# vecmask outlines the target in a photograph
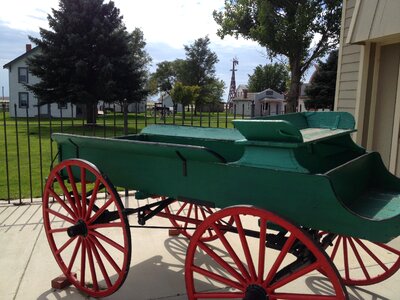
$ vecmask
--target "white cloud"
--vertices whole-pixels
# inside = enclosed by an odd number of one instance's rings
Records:
[[[216,34],[218,26],[214,20],[212,14],[214,10],[218,10],[222,8],[224,4],[224,0],[121,0],[115,0],[114,3],[118,7],[126,25],[129,31],[137,27],[143,30],[146,40],[153,43],[165,43],[174,48],[182,48],[183,45],[192,43],[196,39],[208,35],[213,42],[217,43],[221,46],[238,47],[245,45],[254,45],[256,43],[242,39],[237,40],[228,36],[222,41]],[[33,1],[21,0],[13,0],[3,3],[3,14],[0,19],[10,27],[16,29],[38,31],[39,27],[48,28],[47,16],[51,11],[52,8],[58,9],[58,0],[37,0]]]
[[[115,5],[119,8],[127,29],[131,31],[136,27],[141,28],[147,43],[149,52],[153,59],[153,65],[160,61],[186,57],[182,46],[192,44],[196,39],[209,35],[211,42],[210,49],[216,52],[220,60],[216,67],[218,76],[229,86],[231,61],[236,55],[239,59],[240,63],[237,76],[237,82],[243,83],[247,82],[247,74],[251,73],[255,66],[266,61],[260,53],[264,50],[255,42],[243,39],[238,39],[228,36],[221,40],[216,34],[218,27],[212,16],[213,11],[223,8],[225,0],[114,0]],[[58,0],[13,0],[3,1],[0,19],[0,23],[3,29],[10,28],[10,32],[17,32],[27,37],[13,41],[14,54],[6,53],[0,49],[0,59],[12,59],[20,55],[24,50],[24,44],[28,42],[27,35],[34,34],[39,31],[39,27],[48,28],[47,15],[51,13],[51,8],[58,9]],[[8,85],[6,78],[0,78],[1,85]]]

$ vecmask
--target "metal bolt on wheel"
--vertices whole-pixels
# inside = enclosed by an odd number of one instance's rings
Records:
[[[186,286],[189,299],[242,299],[247,300],[298,299],[349,299],[338,272],[323,250],[302,230],[287,221],[268,211],[249,206],[235,206],[218,211],[201,223],[191,239],[187,252],[185,267]],[[311,290],[305,282],[312,279],[310,273],[321,278],[327,285],[318,290]],[[217,239],[210,243],[204,243],[201,238],[210,227],[215,231]],[[228,217],[232,217],[234,221],[230,227],[221,228],[220,224],[221,220]],[[220,255],[222,250],[226,255]],[[275,230],[280,227],[280,231]]]
[[[83,292],[94,297],[105,297],[117,291],[126,278],[130,266],[131,240],[128,219],[123,211],[123,206],[118,194],[113,186],[100,172],[96,167],[88,162],[78,159],[64,160],[52,170],[49,176],[45,187],[43,199],[43,211],[44,227],[51,250],[63,273],[74,286]],[[113,219],[108,219],[104,217],[110,212],[115,215]]]

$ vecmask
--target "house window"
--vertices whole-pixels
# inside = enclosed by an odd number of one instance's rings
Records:
[[[28,108],[29,106],[29,94],[26,92],[19,92],[19,108]]]
[[[28,68],[26,67],[19,67],[18,70],[18,82],[21,83],[28,83]]]
[[[58,109],[67,109],[67,103],[58,103]]]

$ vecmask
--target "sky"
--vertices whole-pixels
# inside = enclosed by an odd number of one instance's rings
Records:
[[[254,68],[258,65],[264,65],[271,62],[266,55],[266,51],[255,42],[241,38],[237,39],[228,36],[223,39],[217,36],[218,26],[212,16],[213,11],[223,9],[225,0],[114,0],[115,5],[120,11],[128,31],[140,28],[143,32],[147,44],[146,49],[153,59],[150,71],[155,71],[157,63],[166,60],[170,61],[180,58],[185,58],[184,45],[190,45],[197,39],[208,35],[211,41],[210,49],[217,54],[219,61],[216,66],[217,77],[225,82],[226,86],[225,99],[230,84],[232,63],[232,59],[236,57],[239,62],[236,74],[236,85],[247,83],[248,75],[253,73]],[[25,44],[30,43],[28,35],[39,37],[39,27],[48,29],[47,15],[52,13],[52,9],[58,9],[58,0],[13,0],[3,1],[0,13],[0,62],[2,66],[25,52]],[[4,95],[8,96],[9,92],[8,73],[6,69],[1,68],[0,75],[0,86],[4,88]]]

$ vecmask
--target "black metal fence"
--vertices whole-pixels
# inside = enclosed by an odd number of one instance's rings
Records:
[[[225,128],[232,127],[232,120],[238,118],[249,118],[254,117],[254,103],[249,111],[243,103],[242,107],[222,105],[213,108],[206,106],[194,108],[194,106],[184,107],[181,112],[174,109],[165,109],[159,110],[152,106],[146,106],[141,110],[138,104],[134,106],[133,111],[125,112],[118,111],[117,105],[110,105],[107,110],[96,116],[96,124],[87,124],[85,118],[63,117],[63,109],[60,108],[58,119],[50,114],[42,115],[40,107],[35,107],[35,117],[29,117],[33,113],[26,108],[24,113],[15,105],[8,108],[3,102],[0,107],[0,201],[6,201],[10,203],[21,204],[32,201],[36,198],[41,198],[44,184],[56,154],[56,146],[51,139],[51,133],[57,132],[104,137],[111,137],[137,133],[144,127],[151,124],[169,124],[208,127],[220,127]],[[49,106],[47,112],[51,111]]]

